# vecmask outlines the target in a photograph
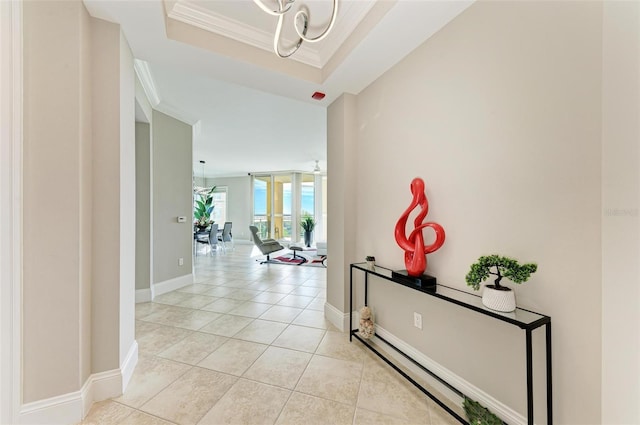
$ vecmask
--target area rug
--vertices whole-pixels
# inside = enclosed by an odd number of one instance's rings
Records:
[[[299,252],[299,251],[295,253],[295,258],[293,252],[289,252],[280,256],[271,258],[267,263],[276,264],[303,266],[322,267],[326,267],[327,261],[327,256],[320,256],[316,255],[315,251],[309,251]]]

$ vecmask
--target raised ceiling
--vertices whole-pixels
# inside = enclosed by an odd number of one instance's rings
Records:
[[[137,70],[144,78],[145,88],[154,108],[194,125],[194,173],[199,176],[203,172],[198,160],[206,160],[206,176],[244,175],[248,172],[286,170],[311,170],[317,159],[326,170],[326,107],[343,93],[356,94],[468,7],[473,1],[389,0],[342,0],[334,29],[321,43],[306,43],[289,59],[280,59],[271,51],[277,18],[266,14],[250,0],[83,0],[92,16],[120,24],[134,55],[138,59]],[[310,13],[310,37],[322,31],[330,16],[331,0],[297,0],[294,9],[305,4]],[[294,36],[292,17],[287,17],[283,29],[283,46],[291,44]],[[322,101],[311,100],[311,94],[317,90],[327,94]]]

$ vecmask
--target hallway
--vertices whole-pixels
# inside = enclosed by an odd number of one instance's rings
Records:
[[[195,257],[195,284],[157,297],[153,302],[136,305],[136,336],[139,346],[139,362],[124,396],[95,404],[82,424],[110,425],[213,424],[360,424],[452,424],[456,422],[355,340],[351,344],[346,333],[341,333],[326,320],[323,313],[326,289],[326,268],[268,264],[260,265],[251,255],[253,246],[237,245],[236,250]]]

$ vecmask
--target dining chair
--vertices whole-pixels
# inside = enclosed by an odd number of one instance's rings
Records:
[[[217,250],[218,239],[217,235],[218,231],[218,224],[212,224],[208,233],[195,233],[195,239],[196,245],[195,254],[197,257],[197,244],[205,244],[209,246],[209,253],[212,254],[214,250]]]
[[[218,242],[219,240],[222,244],[223,249],[226,251],[227,247],[227,242],[231,243],[231,248],[234,249],[234,246],[232,234],[232,222],[225,222],[221,234],[217,236]]]

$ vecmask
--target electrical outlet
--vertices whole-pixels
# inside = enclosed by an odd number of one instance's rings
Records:
[[[418,328],[418,329],[422,329],[422,315],[416,312],[414,312],[414,326]]]
[[[184,265],[184,260],[183,258],[179,258],[178,263],[179,267],[180,266]]]

